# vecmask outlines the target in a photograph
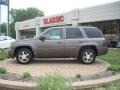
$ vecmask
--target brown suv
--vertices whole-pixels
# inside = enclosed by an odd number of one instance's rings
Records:
[[[38,36],[32,39],[19,40],[15,42],[12,43],[10,48],[9,53],[10,57],[14,58],[15,56],[19,63],[24,64],[30,63],[33,59],[38,58],[76,58],[82,62],[82,63],[89,64],[90,64],[96,61],[95,60],[96,56],[106,54],[108,50],[107,45],[102,33],[99,29],[95,27],[81,26],[80,27],[74,26],[67,26],[63,27],[53,27],[43,32]]]

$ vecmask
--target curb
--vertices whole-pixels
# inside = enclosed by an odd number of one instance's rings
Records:
[[[106,64],[106,67],[110,67],[111,65],[107,62],[103,60],[99,59],[95,59],[102,62]]]
[[[23,82],[13,81],[6,80],[2,79],[0,79],[0,87],[5,88],[7,88],[9,90],[9,89],[22,90],[34,90],[36,85],[36,83]]]
[[[111,83],[120,79],[120,74],[117,74],[119,75],[115,75],[110,77],[100,79],[92,80],[87,81],[77,82],[72,83],[72,85],[74,88],[75,89],[80,89],[91,88],[95,88],[95,87],[107,85]]]
[[[86,81],[72,82],[72,86],[74,89],[75,90],[77,89],[78,90],[89,88],[93,88],[96,87],[110,84],[110,83],[120,79],[120,74],[118,74],[113,76],[105,78],[104,78],[93,80]],[[12,81],[1,79],[0,80],[0,90],[2,88],[6,90],[7,87],[7,90],[13,90],[11,89],[18,90],[35,90],[36,85],[37,83],[24,82]],[[102,60],[98,59],[96,59],[103,62],[107,65],[105,66],[108,67],[110,66],[110,64]]]
[[[78,89],[77,90],[88,88],[93,88],[99,86],[106,85],[110,84],[110,83],[120,79],[120,74],[118,74],[110,77],[99,79],[86,81],[74,82],[72,84],[72,85],[74,89],[74,90]],[[35,90],[35,87],[37,83],[22,82],[12,81],[0,79],[0,87],[7,88],[9,89],[7,90],[11,89],[20,90]]]

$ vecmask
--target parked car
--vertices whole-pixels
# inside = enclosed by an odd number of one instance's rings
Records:
[[[13,59],[15,56],[19,64],[25,64],[30,63],[33,59],[38,58],[71,58],[76,58],[82,62],[82,63],[89,64],[94,63],[95,61],[96,56],[106,54],[108,50],[106,41],[104,38],[102,33],[98,28],[94,27],[83,26],[79,27],[75,26],[67,26],[63,27],[54,27],[50,28],[43,32],[38,36],[32,39],[19,40],[15,42],[12,43],[9,52],[9,54]]]
[[[15,41],[16,40],[8,36],[0,36],[0,49],[3,48],[9,48],[11,43]]]

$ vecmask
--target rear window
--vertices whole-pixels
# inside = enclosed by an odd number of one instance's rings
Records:
[[[83,28],[83,29],[86,34],[88,38],[103,38],[103,36],[101,32],[96,28]]]

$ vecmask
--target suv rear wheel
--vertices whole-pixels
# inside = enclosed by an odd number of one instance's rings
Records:
[[[79,57],[82,63],[87,64],[91,64],[95,62],[95,59],[96,55],[94,51],[95,50],[89,49],[91,48],[87,48],[83,50],[82,50]]]
[[[16,58],[18,62],[18,63],[23,64],[27,64],[31,62],[33,57],[31,50],[30,50],[26,48],[21,48],[23,49],[20,49],[17,51]]]

